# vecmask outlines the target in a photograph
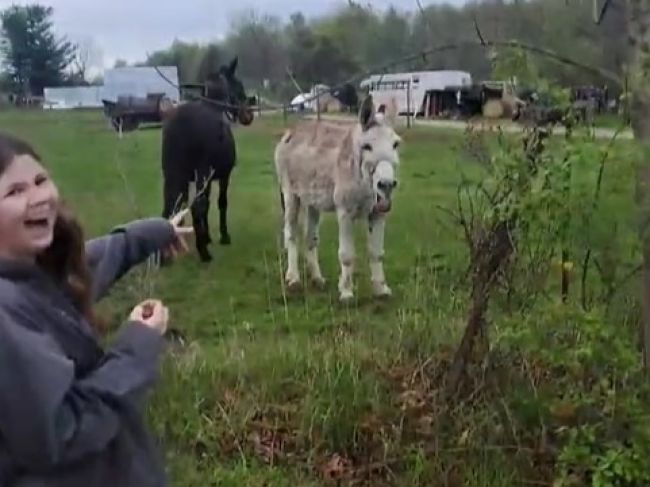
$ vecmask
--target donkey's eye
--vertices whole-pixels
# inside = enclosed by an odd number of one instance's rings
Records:
[[[393,148],[395,151],[399,146],[400,145],[399,141],[396,141],[395,143],[394,141]]]
[[[363,152],[364,151],[372,151],[373,149],[371,144],[367,143],[365,144],[363,144],[361,148]]]

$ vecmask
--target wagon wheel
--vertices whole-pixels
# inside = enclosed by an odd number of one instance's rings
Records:
[[[113,116],[113,117],[110,118],[110,125],[115,131],[119,131],[121,120],[121,119],[122,118]]]
[[[159,100],[158,105],[158,111],[160,118],[163,118],[167,112],[173,108],[173,106],[172,102],[169,98],[165,97],[164,97]]]
[[[115,130],[119,131],[121,123],[123,133],[124,132],[132,131],[137,129],[139,125],[139,122],[136,117],[127,115],[123,116],[117,116],[112,118],[112,124]]]

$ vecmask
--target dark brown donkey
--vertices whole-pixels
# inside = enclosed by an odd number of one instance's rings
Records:
[[[182,104],[170,111],[165,118],[162,134],[162,169],[164,181],[163,199],[164,203],[163,216],[167,218],[187,204],[190,183],[195,182],[198,197],[193,200],[191,211],[196,237],[196,247],[202,262],[209,262],[212,258],[207,246],[212,242],[208,225],[211,185],[213,181],[219,181],[220,243],[227,246],[231,241],[227,226],[228,189],[231,172],[236,162],[236,145],[230,124],[238,121],[244,125],[252,124],[253,114],[242,83],[235,75],[237,63],[237,57],[227,66],[221,66],[217,72],[210,75],[206,83],[205,95],[203,99]]]

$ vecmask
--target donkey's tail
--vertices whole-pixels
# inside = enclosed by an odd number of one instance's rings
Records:
[[[285,196],[283,192],[281,186],[279,190],[279,195],[281,211],[278,232],[278,238],[279,248],[282,249],[285,247],[284,235],[285,217],[286,206],[285,203]]]
[[[283,175],[282,162],[283,158],[282,153],[282,146],[291,140],[291,131],[287,130],[276,146],[274,153],[274,162],[277,181],[281,212],[280,219],[279,240],[280,248],[284,248],[285,243],[284,240],[285,212],[286,214],[286,202],[285,195],[283,191],[283,180],[282,173]]]

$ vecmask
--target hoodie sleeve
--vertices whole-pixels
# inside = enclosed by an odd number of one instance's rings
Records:
[[[134,266],[142,262],[174,241],[175,237],[174,229],[170,222],[162,218],[151,218],[134,221],[116,228],[108,235],[90,240],[86,244],[86,255],[87,261],[93,275],[93,300],[99,300],[106,294],[111,286]]]
[[[42,472],[71,463],[103,450],[123,427],[121,423],[127,409],[131,410],[157,377],[158,359],[164,341],[159,333],[139,323],[131,322],[125,324],[105,358],[94,372],[80,379],[75,378],[74,364],[62,352],[50,336],[41,331],[28,313],[0,308],[0,428],[3,442],[16,465],[29,471]]]

